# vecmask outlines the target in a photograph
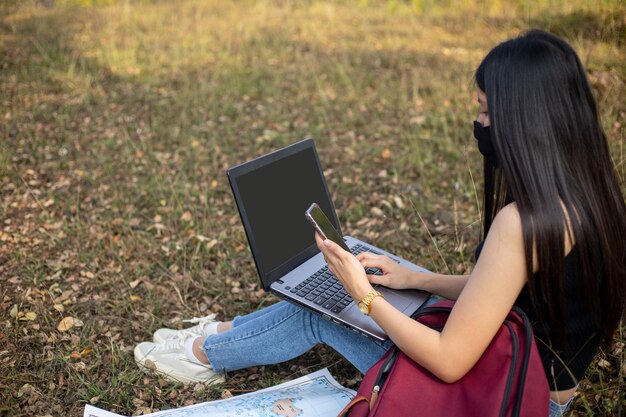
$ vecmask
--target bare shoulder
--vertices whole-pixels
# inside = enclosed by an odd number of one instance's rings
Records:
[[[516,203],[510,203],[501,209],[497,214],[490,229],[490,233],[492,233],[508,240],[518,238],[523,239],[522,223],[520,214]]]
[[[493,238],[498,241],[498,245],[506,248],[524,259],[526,251],[525,247],[523,229],[521,216],[518,208],[515,203],[511,203],[500,210],[494,219],[489,234],[493,234]],[[533,241],[532,248],[532,264],[533,272],[538,271],[537,252],[537,248]]]
[[[510,203],[499,211],[495,217],[489,232],[493,237],[498,239],[501,244],[513,245],[510,248],[524,250],[524,240],[522,222],[520,213],[516,203]],[[569,253],[575,243],[572,230],[571,219],[563,205],[563,213],[565,220],[564,248],[565,254]],[[532,258],[533,264],[533,270],[536,272],[538,268],[536,241],[532,245],[533,254]]]

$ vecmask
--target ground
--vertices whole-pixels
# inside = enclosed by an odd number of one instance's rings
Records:
[[[182,327],[181,319],[215,313],[222,320],[277,301],[261,289],[225,174],[226,168],[305,137],[314,137],[344,231],[439,272],[464,273],[472,269],[472,252],[480,237],[481,158],[473,143],[471,123],[478,111],[471,74],[490,47],[531,27],[541,27],[565,37],[576,48],[587,67],[622,185],[626,170],[624,158],[626,8],[617,1],[397,1],[115,1],[38,1],[0,2],[0,133],[0,415],[81,416],[85,402],[125,414],[137,414],[248,392],[327,367],[346,386],[357,387],[361,375],[331,349],[321,347],[289,363],[231,372],[221,386],[172,384],[153,374],[145,374],[135,366],[131,349],[161,326]],[[626,406],[623,326],[611,346],[599,354],[582,385],[570,415],[618,415]]]

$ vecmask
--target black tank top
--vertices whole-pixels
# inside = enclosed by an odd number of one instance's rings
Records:
[[[578,249],[574,246],[565,258],[565,332],[566,342],[564,347],[557,333],[546,321],[539,318],[547,316],[544,305],[539,304],[536,311],[531,301],[527,286],[523,288],[515,303],[519,307],[527,314],[532,324],[536,342],[551,390],[558,391],[572,388],[579,383],[598,350],[600,344],[600,340],[598,323],[594,320],[582,290],[582,277]],[[477,246],[475,253],[476,260],[480,255],[484,241]]]

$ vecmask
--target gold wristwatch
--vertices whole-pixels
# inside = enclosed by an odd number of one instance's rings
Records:
[[[358,304],[358,307],[360,311],[364,314],[369,315],[370,313],[370,305],[373,299],[379,296],[383,298],[384,298],[382,294],[375,290],[373,290],[365,296]]]

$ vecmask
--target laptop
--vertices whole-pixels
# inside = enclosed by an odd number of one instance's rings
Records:
[[[315,242],[313,229],[305,217],[305,211],[315,201],[325,213],[342,236],[341,229],[313,140],[309,138],[226,170],[230,184],[264,290],[313,312],[321,314],[323,318],[380,341],[389,338],[370,316],[362,314],[340,283],[329,270]],[[416,290],[394,290],[381,286],[374,286],[391,304],[409,317],[428,299],[428,292]],[[367,243],[350,236],[344,236],[344,240],[354,254],[365,251],[386,255],[401,265],[413,270],[429,272],[427,270]],[[381,273],[370,269],[367,273]]]

